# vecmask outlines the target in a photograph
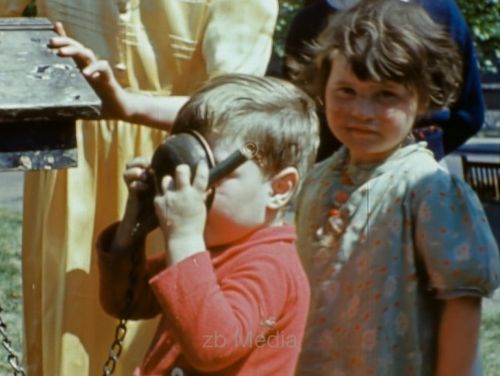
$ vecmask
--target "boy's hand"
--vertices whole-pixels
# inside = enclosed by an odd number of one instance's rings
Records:
[[[123,221],[128,221],[134,224],[140,223],[140,228],[135,229],[145,234],[151,231],[157,226],[157,222],[153,203],[155,192],[154,182],[152,176],[149,172],[150,165],[148,160],[143,157],[137,157],[127,163],[125,171],[123,175],[124,180],[129,192],[125,214]]]
[[[151,182],[148,178],[149,162],[145,157],[137,157],[130,161],[126,165],[126,169],[123,175],[123,178],[127,187],[129,191],[129,201],[138,201],[140,193],[146,191],[152,187],[150,186]]]
[[[116,79],[112,70],[108,62],[104,60],[98,60],[93,51],[87,48],[77,41],[67,36],[63,26],[59,21],[55,25],[55,31],[60,35],[49,40],[49,47],[57,50],[58,55],[62,57],[69,57],[73,58],[78,67],[99,96],[103,102],[102,117],[109,118],[126,119],[129,115],[131,103],[129,103],[129,95],[120,85]]]
[[[153,204],[154,194],[154,187],[148,173],[149,163],[147,159],[143,157],[138,157],[127,163],[123,178],[128,189],[129,193],[124,216],[117,229],[113,243],[113,247],[117,249],[125,249],[129,247],[134,239],[134,236],[141,238],[154,229],[157,225]],[[137,226],[139,222],[141,226]]]
[[[203,237],[207,212],[205,202],[208,179],[208,168],[206,162],[200,162],[197,167],[194,178],[191,185],[191,172],[188,165],[181,165],[177,167],[174,182],[171,176],[165,176],[162,181],[163,194],[157,195],[154,202],[159,223],[165,238],[168,253],[167,260],[170,264],[174,264],[194,254],[205,250],[205,245]]]

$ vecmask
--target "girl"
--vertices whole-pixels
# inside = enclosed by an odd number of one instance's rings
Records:
[[[296,218],[299,251],[312,287],[312,303],[298,371],[298,375],[470,375],[475,368],[480,319],[480,299],[492,293],[500,281],[498,249],[478,199],[466,184],[440,167],[423,143],[414,143],[410,134],[413,124],[424,112],[445,107],[454,100],[459,88],[462,65],[457,49],[442,30],[415,4],[398,0],[369,0],[335,16],[317,41],[314,64],[303,72],[304,82],[315,85],[323,99],[329,128],[345,146],[311,171],[298,198]]]

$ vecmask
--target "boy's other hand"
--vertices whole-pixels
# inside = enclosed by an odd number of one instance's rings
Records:
[[[104,60],[98,60],[94,53],[91,49],[87,48],[77,41],[67,36],[62,23],[56,21],[54,29],[59,36],[51,38],[49,42],[49,47],[56,50],[60,57],[72,57],[84,76],[94,89],[103,102],[102,116],[108,118],[127,119],[132,111],[130,94],[125,91],[117,81],[108,61]]]
[[[127,186],[129,193],[124,216],[117,229],[114,239],[112,248],[117,249],[126,249],[131,246],[132,242],[136,239],[144,237],[157,226],[153,205],[154,189],[148,176],[149,162],[145,157],[138,157],[126,163],[126,169],[123,175],[124,182]]]
[[[140,222],[141,226],[140,231],[147,233],[156,227],[157,225],[153,204],[154,194],[154,183],[148,171],[150,167],[149,162],[145,157],[137,157],[127,163],[123,178],[127,187],[129,192],[125,214],[123,221],[135,225]]]
[[[139,192],[145,191],[150,188],[150,182],[148,178],[149,162],[145,157],[137,157],[130,161],[126,165],[126,169],[123,175],[123,178],[128,189],[130,195],[132,199],[137,199]]]
[[[205,203],[209,172],[207,164],[202,161],[197,166],[194,178],[191,184],[191,171],[188,165],[180,165],[176,168],[175,179],[170,176],[165,176],[162,181],[163,193],[156,196],[155,201],[155,208],[159,223],[165,238],[167,250],[167,260],[170,264],[174,264],[194,254],[206,250],[203,236],[207,214],[207,209]]]

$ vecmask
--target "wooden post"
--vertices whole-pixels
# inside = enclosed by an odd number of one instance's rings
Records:
[[[43,18],[0,18],[0,171],[11,170],[34,170],[68,168],[77,165],[77,148],[75,128],[75,120],[81,118],[98,118],[101,108],[101,101],[83,77],[72,59],[58,57],[56,52],[48,47],[49,39],[56,35],[50,22]]]

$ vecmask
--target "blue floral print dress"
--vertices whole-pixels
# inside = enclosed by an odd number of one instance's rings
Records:
[[[500,265],[498,248],[478,198],[466,183],[444,170],[434,159],[423,142],[402,147],[382,163],[371,165],[350,165],[346,163],[348,152],[345,146],[313,169],[307,177],[297,201],[296,216],[299,252],[311,284],[312,298],[308,324],[297,374],[346,376],[369,375],[432,375],[435,365],[437,330],[442,300],[465,296],[489,296],[500,283]]]

